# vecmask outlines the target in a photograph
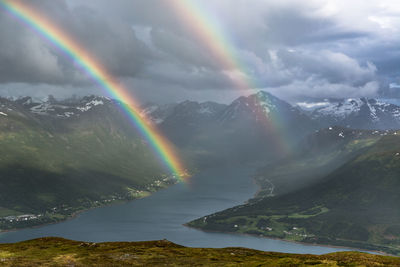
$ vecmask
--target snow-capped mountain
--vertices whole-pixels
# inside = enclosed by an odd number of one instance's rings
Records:
[[[235,158],[239,161],[252,158],[274,158],[285,155],[286,151],[290,151],[297,147],[306,136],[322,128],[328,128],[335,125],[361,129],[400,129],[400,107],[380,100],[368,99],[325,100],[320,102],[300,103],[294,106],[266,92],[261,91],[248,97],[243,96],[238,98],[228,105],[211,102],[200,103],[193,101],[186,101],[176,104],[164,105],[148,104],[141,107],[141,116],[154,122],[157,127],[169,140],[180,148],[186,150],[199,160],[213,164],[219,160],[223,162],[228,158]],[[0,98],[0,125],[6,128],[17,127],[22,119],[27,122],[34,122],[47,129],[61,131],[68,131],[68,129],[84,128],[86,124],[99,125],[111,132],[115,129],[120,129],[131,135],[138,135],[119,109],[120,102],[104,97],[94,95],[81,98],[73,98],[61,101],[50,97],[43,100],[38,100],[27,97],[12,99]],[[347,138],[347,132],[334,134],[337,139]],[[19,116],[18,120],[13,119]]]
[[[378,99],[356,98],[348,98],[350,99],[325,101],[316,103],[297,103],[301,108],[308,110],[311,117],[323,126],[335,125],[352,128],[367,129],[396,129],[400,128],[400,107],[394,104],[391,104]]]
[[[217,104],[212,102],[200,103],[189,101],[182,102],[174,108],[174,112],[159,125],[161,130],[175,143],[192,151],[197,151],[203,157],[210,155],[218,155],[221,160],[234,158],[240,161],[259,157],[270,158],[283,156],[286,152],[284,146],[290,147],[294,145],[308,133],[315,130],[314,123],[303,111],[276,97],[266,92],[262,91],[247,97],[240,97],[228,105]],[[214,158],[207,156],[208,161],[219,160]]]
[[[193,101],[186,101],[176,104],[147,104],[141,107],[141,116],[147,118],[168,132],[172,132],[179,127],[183,132],[190,128],[190,132],[195,131],[195,128],[208,127],[214,126],[219,124],[235,128],[235,123],[240,127],[271,127],[271,123],[277,128],[289,132],[295,132],[300,136],[299,132],[310,132],[310,129],[322,128],[336,125],[350,128],[367,129],[400,129],[400,106],[382,99],[350,98],[341,100],[335,99],[327,99],[322,101],[297,103],[297,106],[293,106],[286,102],[266,92],[261,91],[253,95],[239,97],[229,105],[220,104],[213,102],[207,102],[201,103]],[[3,119],[11,115],[41,119],[49,118],[72,119],[97,110],[104,112],[111,109],[116,111],[120,102],[105,97],[92,95],[81,98],[73,98],[60,101],[50,96],[42,100],[37,100],[30,97],[23,97],[15,99],[0,98],[0,114]],[[295,130],[301,127],[301,131]]]
[[[17,117],[21,117],[25,118],[30,116],[31,114],[29,110],[28,110],[23,106],[19,103],[19,100],[14,100],[0,97],[0,119],[3,118],[8,118],[16,116]]]
[[[98,106],[111,105],[114,101],[106,97],[98,96],[90,95],[92,96],[86,96],[80,99],[76,99],[75,101],[68,99],[64,101],[59,101],[54,98],[50,96],[40,101],[35,100],[30,97],[25,97],[19,98],[15,100],[9,100],[8,103],[9,106],[13,106],[15,110],[21,111],[21,109],[33,115],[47,117],[65,118],[78,117],[82,114]]]
[[[219,117],[221,123],[226,124],[247,125],[244,127],[257,128],[261,128],[261,131],[268,132],[274,131],[286,134],[289,139],[294,139],[301,138],[306,134],[316,129],[316,125],[314,123],[305,113],[305,112],[274,96],[267,92],[261,91],[247,97],[240,97],[234,101],[223,111]]]
[[[281,115],[290,115],[288,114],[298,115],[300,114],[299,110],[293,107],[288,103],[278,98],[267,92],[259,91],[258,93],[251,95],[247,97],[243,96],[233,101],[224,111],[220,116],[220,120],[224,122],[233,120],[244,119],[244,117],[251,118],[257,121],[277,115],[278,113]]]

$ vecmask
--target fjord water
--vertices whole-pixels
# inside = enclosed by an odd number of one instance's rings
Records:
[[[89,210],[70,220],[60,223],[41,227],[8,232],[0,234],[0,243],[14,242],[47,236],[57,236],[75,240],[96,242],[111,241],[140,241],[166,239],[182,245],[196,247],[245,247],[268,251],[275,251],[293,253],[304,253],[321,254],[345,250],[347,249],[307,245],[251,236],[217,233],[209,233],[186,227],[183,224],[199,217],[240,204],[253,196],[257,189],[251,178],[255,167],[228,167],[210,169],[191,177],[190,184],[178,184],[157,192],[146,198],[133,201],[128,203]]]

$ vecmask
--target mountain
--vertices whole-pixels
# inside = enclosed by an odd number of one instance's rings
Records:
[[[288,103],[278,98],[267,92],[263,91],[259,91],[258,93],[250,95],[246,97],[242,96],[232,102],[229,106],[223,113],[220,117],[221,121],[234,121],[251,118],[257,121],[265,119],[266,115],[275,116],[279,113],[282,117],[287,116],[291,114],[298,117],[300,111],[293,107]]]
[[[377,99],[359,98],[348,98],[350,99],[336,100],[326,100],[321,102],[311,103],[298,103],[301,108],[308,109],[311,117],[319,123],[323,128],[331,125],[335,125],[352,128],[365,129],[396,129],[400,128],[400,106]]]
[[[257,180],[261,181],[262,191],[246,204],[204,217],[188,224],[202,229],[253,234],[312,243],[348,246],[383,251],[393,254],[400,254],[400,198],[398,193],[400,189],[400,131],[359,131],[340,128],[327,128],[310,137],[309,153],[275,167],[271,166],[263,170]],[[310,170],[333,163],[334,166],[316,174],[316,178],[289,190],[279,188],[295,182],[301,183],[304,177],[314,175]],[[344,156],[346,160],[336,163],[337,159]],[[319,158],[326,154],[328,159]]]
[[[180,149],[181,157],[185,158],[190,165],[203,168],[217,165],[229,160],[225,151],[219,150],[220,146],[217,136],[220,136],[221,127],[217,122],[217,118],[220,113],[227,106],[213,102],[207,102],[201,103],[193,101],[185,101],[175,105],[157,126],[161,132]]]
[[[182,102],[175,106],[172,112],[159,124],[159,128],[163,131],[166,136],[180,147],[188,157],[192,157],[195,162],[209,165],[221,164],[232,161],[249,162],[256,160],[271,160],[282,157],[309,133],[317,128],[317,124],[310,119],[302,110],[298,109],[266,92],[261,91],[247,97],[240,97],[228,105],[224,105],[211,102],[200,103],[191,101]]]
[[[20,108],[18,109],[24,108],[25,112],[29,112],[35,115],[47,116],[50,117],[63,118],[78,117],[85,112],[97,106],[104,105],[110,105],[114,102],[110,99],[105,97],[97,96],[91,95],[93,96],[86,96],[81,99],[77,99],[73,102],[70,98],[64,101],[58,101],[53,97],[49,96],[48,98],[41,102],[37,102],[30,97],[23,97],[13,101],[7,100],[11,103]]]
[[[160,125],[160,129],[174,142],[182,146],[188,145],[197,134],[197,133],[205,130],[207,131],[216,120],[219,113],[227,106],[213,102],[208,102],[200,103],[192,101],[185,101],[175,106],[170,114],[164,120]],[[207,133],[212,135],[212,132]]]
[[[175,182],[168,170],[164,169],[145,140],[138,134],[130,121],[120,110],[118,101],[96,96],[90,96],[74,101],[65,102],[52,99],[45,102],[37,103],[29,98],[22,98],[14,101],[0,98],[0,229],[19,227],[54,221],[64,218],[79,210],[119,200],[136,198]],[[17,221],[16,215],[31,214],[31,221]],[[15,216],[11,219],[4,220],[9,216]]]
[[[277,152],[277,154],[284,152],[279,150],[292,148],[309,133],[317,129],[318,125],[313,122],[303,111],[278,98],[267,92],[259,91],[258,93],[245,97],[240,97],[231,103],[220,115],[218,119],[224,129],[226,129],[241,138],[244,145],[243,147],[249,145],[252,149],[256,151],[260,148]],[[283,149],[282,145],[289,146]]]

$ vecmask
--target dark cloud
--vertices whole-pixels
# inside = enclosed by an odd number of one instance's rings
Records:
[[[16,22],[13,18],[2,12],[0,18],[0,77],[0,82],[46,82],[53,83],[58,82],[64,79],[62,71],[59,67],[57,57],[35,34]]]
[[[68,7],[65,1],[34,0],[25,2],[47,16],[51,22],[58,26],[82,46],[113,74],[120,77],[135,75],[144,66],[146,61],[152,60],[152,55],[144,43],[137,38],[131,26],[118,20],[109,18],[88,7]],[[58,51],[56,47],[41,38],[33,31],[5,12],[0,12],[0,48],[0,82],[16,82],[62,84],[80,83],[87,79],[77,69],[73,62]]]
[[[399,80],[397,66],[400,56],[398,37],[400,6],[388,0],[365,2],[361,0],[348,1],[340,0],[309,1],[293,0],[268,1],[254,0],[238,0],[198,1],[198,5],[207,16],[214,31],[221,33],[234,52],[231,56],[239,60],[240,70],[234,70],[221,63],[210,49],[210,45],[204,37],[199,37],[195,27],[183,19],[171,4],[171,0],[83,0],[32,0],[25,2],[44,14],[87,49],[108,70],[142,99],[177,99],[182,97],[193,98],[223,94],[234,95],[238,92],[229,76],[245,75],[259,89],[267,89],[287,98],[297,95],[333,97],[345,94],[353,96],[372,95],[377,94],[383,80],[388,84]],[[27,88],[34,86],[36,94],[49,92],[52,85],[56,94],[63,95],[65,91],[82,94],[95,90],[93,86],[71,61],[58,52],[54,47],[5,13],[0,12],[0,93],[10,94],[10,87],[21,93],[24,83]]]
[[[192,39],[185,38],[171,31],[167,31],[158,29],[151,29],[151,42],[160,54],[159,60],[162,60],[169,63],[175,63],[179,67],[191,70],[205,68],[215,70],[222,68],[210,52],[206,51],[200,44]]]

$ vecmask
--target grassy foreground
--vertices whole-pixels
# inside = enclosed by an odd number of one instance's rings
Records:
[[[92,243],[73,241],[60,238],[42,238],[13,244],[0,244],[0,266],[311,266],[400,266],[400,258],[367,254],[356,252],[344,252],[321,255],[303,255],[267,252],[241,248],[224,248],[220,249],[204,248],[190,248],[178,245],[168,241],[130,242]]]

